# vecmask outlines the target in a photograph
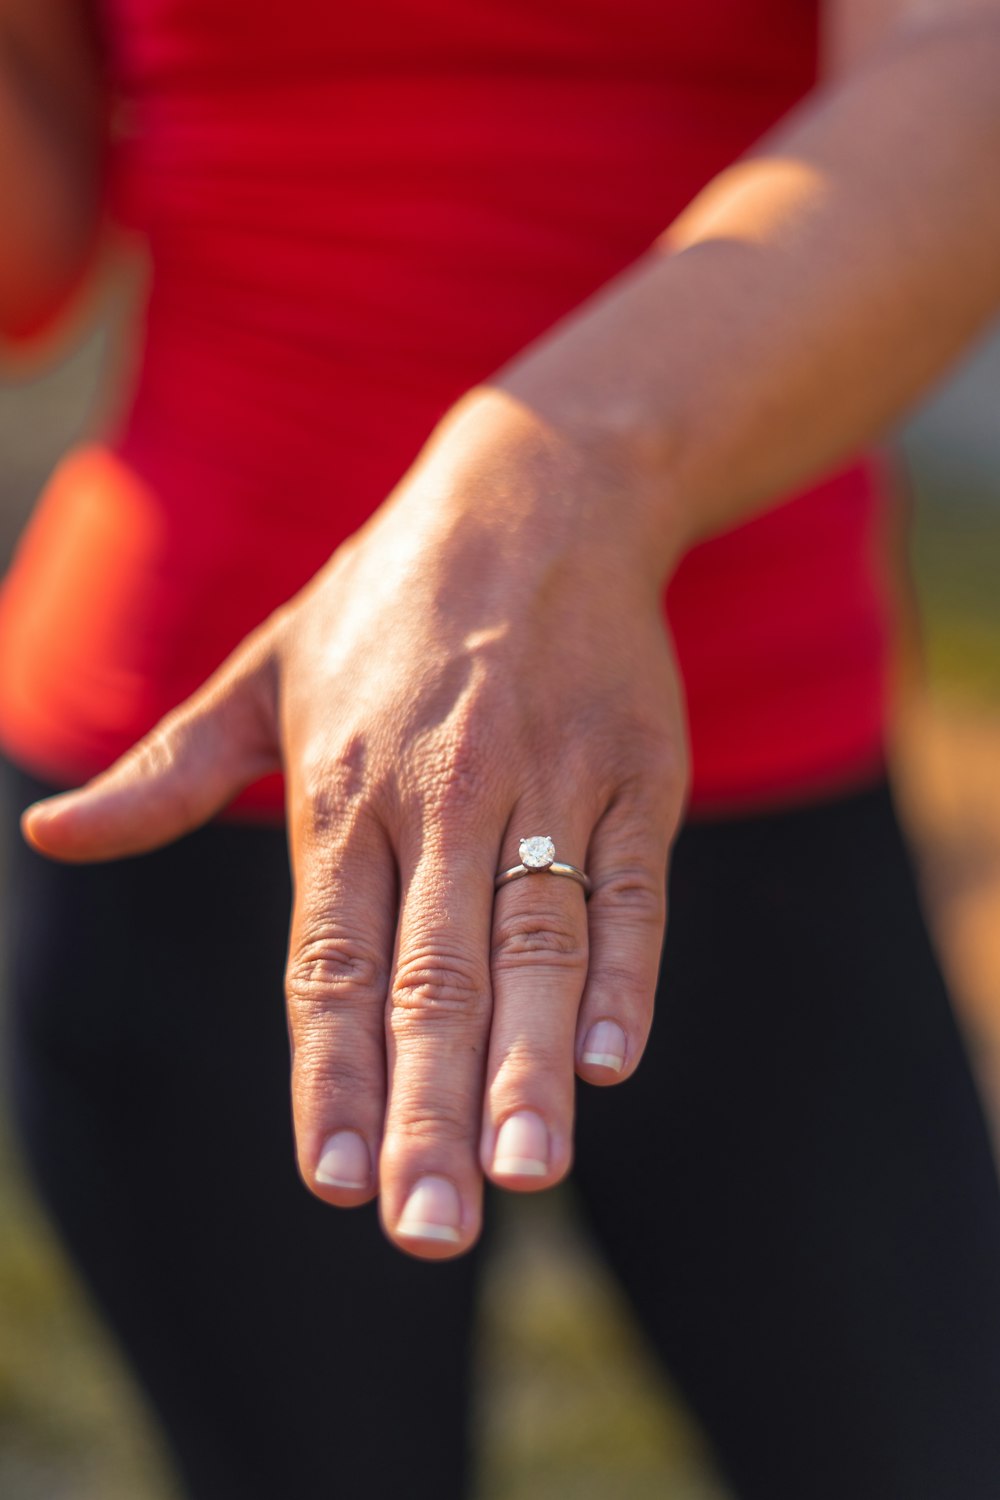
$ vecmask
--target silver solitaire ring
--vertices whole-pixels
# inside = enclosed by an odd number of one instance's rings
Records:
[[[587,897],[591,891],[591,881],[584,871],[571,864],[557,861],[554,843],[550,836],[530,836],[520,840],[518,852],[521,862],[497,874],[495,878],[495,890],[510,882],[526,876],[538,873],[565,876],[573,880],[583,888]]]

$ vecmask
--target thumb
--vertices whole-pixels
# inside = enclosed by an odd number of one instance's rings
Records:
[[[280,767],[273,657],[262,642],[250,639],[190,698],[171,713],[114,764],[82,788],[39,801],[24,812],[21,824],[23,836],[38,852],[64,861],[101,861],[152,850],[201,825],[224,806],[247,784]]]

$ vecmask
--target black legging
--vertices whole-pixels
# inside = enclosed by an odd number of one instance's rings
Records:
[[[652,1043],[636,1078],[619,1089],[580,1089],[576,1186],[586,1214],[643,1327],[704,1425],[740,1500],[996,1500],[1000,1493],[1000,1201],[984,1121],[924,924],[888,789],[882,785],[817,806],[685,828],[672,867],[670,928]],[[155,855],[101,867],[61,867],[36,858],[14,837],[16,811],[43,790],[15,772],[9,781],[13,1085],[22,1141],[48,1206],[158,1410],[191,1496],[207,1500],[455,1500],[465,1492],[469,1338],[478,1256],[428,1266],[387,1247],[371,1209],[347,1213],[319,1204],[299,1182],[293,1165],[281,986],[290,893],[283,834],[274,830],[216,824]]]

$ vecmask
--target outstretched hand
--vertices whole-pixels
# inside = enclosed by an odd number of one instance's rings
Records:
[[[515,1191],[550,1187],[570,1168],[575,1073],[595,1084],[617,1083],[636,1068],[648,1033],[664,923],[667,859],[686,789],[686,752],[677,676],[660,614],[658,584],[631,535],[627,481],[489,389],[461,402],[396,491],[304,590],[247,638],[210,680],[111,768],[82,789],[37,804],[24,815],[25,835],[40,852],[65,860],[103,860],[153,849],[202,824],[261,774],[284,768],[295,897],[286,980],[297,1160],[306,1185],[328,1203],[353,1207],[379,1194],[384,1229],[398,1245],[422,1257],[450,1256],[468,1249],[480,1230],[482,1174]],[[495,872],[518,863],[521,836],[551,834],[558,859],[586,869],[594,888],[589,902],[574,880],[539,872],[494,890]]]

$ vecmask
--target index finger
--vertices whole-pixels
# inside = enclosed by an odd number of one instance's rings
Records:
[[[295,892],[286,975],[287,1010],[292,1054],[292,1097],[298,1158],[303,1179],[320,1196],[341,1206],[352,1206],[373,1196],[377,1185],[376,1160],[381,1139],[385,1102],[384,1006],[392,954],[396,908],[395,864],[386,834],[370,812],[341,804],[324,793],[306,795],[293,775],[289,824]]]

